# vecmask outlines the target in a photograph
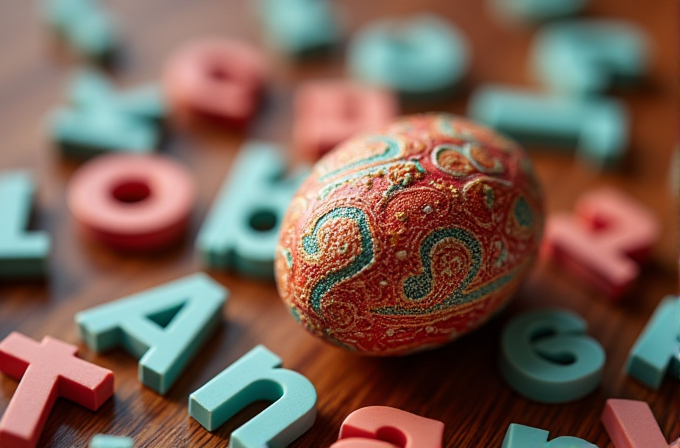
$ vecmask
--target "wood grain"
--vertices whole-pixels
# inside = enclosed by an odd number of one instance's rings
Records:
[[[284,366],[301,372],[315,384],[319,397],[319,417],[314,427],[291,447],[327,447],[334,441],[343,417],[361,406],[382,404],[399,408],[446,422],[446,448],[499,448],[508,425],[514,422],[551,430],[552,436],[569,435],[585,438],[601,448],[613,447],[598,419],[607,397],[647,400],[668,440],[679,437],[678,383],[667,379],[659,392],[653,392],[621,373],[628,351],[661,297],[677,291],[677,208],[668,188],[668,171],[677,133],[677,22],[677,6],[675,0],[593,0],[588,15],[621,17],[636,21],[647,30],[654,44],[653,68],[648,80],[640,89],[624,95],[633,115],[631,152],[622,170],[601,176],[574,162],[570,156],[532,153],[547,194],[549,211],[570,209],[579,194],[598,185],[616,185],[647,204],[663,219],[663,235],[638,287],[620,306],[610,304],[552,266],[538,266],[508,310],[481,330],[437,351],[396,359],[375,359],[355,356],[322,343],[306,333],[287,314],[273,285],[219,273],[213,276],[232,291],[224,312],[224,324],[165,398],[139,384],[135,359],[120,350],[96,357],[81,344],[81,356],[116,372],[116,397],[96,413],[60,399],[41,438],[40,447],[83,447],[96,432],[133,436],[141,447],[226,446],[229,433],[259,409],[254,406],[211,435],[187,415],[188,395],[257,344],[264,344],[283,358]],[[50,230],[54,240],[50,279],[44,283],[0,284],[0,339],[15,329],[37,339],[47,335],[80,344],[72,318],[77,311],[142,290],[201,269],[192,251],[192,240],[240,144],[249,136],[289,143],[291,89],[303,79],[344,74],[342,49],[322,60],[294,63],[271,53],[271,84],[265,109],[248,133],[230,133],[171,131],[162,151],[184,162],[201,183],[189,238],[176,248],[157,256],[137,257],[124,256],[81,240],[65,207],[65,189],[77,164],[61,160],[44,133],[45,112],[61,101],[64,85],[75,62],[58,50],[37,21],[34,2],[2,0],[0,12],[0,169],[28,168],[40,181],[35,228]],[[604,345],[608,358],[603,386],[590,396],[573,404],[557,406],[531,403],[512,392],[500,378],[496,365],[500,329],[510,316],[524,309],[545,305],[569,308],[584,316],[590,324],[590,333]],[[260,32],[249,5],[244,0],[118,0],[105,3],[118,15],[125,39],[125,53],[113,76],[124,86],[156,78],[167,55],[184,40],[201,35],[231,35],[258,42]],[[490,81],[530,85],[526,56],[533,30],[515,30],[500,26],[489,17],[481,0],[342,0],[350,30],[382,15],[403,15],[427,9],[448,16],[467,34],[475,51],[469,85]],[[6,408],[18,383],[0,374],[0,413]],[[465,111],[466,94],[440,108],[459,113]]]

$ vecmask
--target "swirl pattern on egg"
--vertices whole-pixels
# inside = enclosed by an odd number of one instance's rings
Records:
[[[511,299],[533,263],[540,241],[544,220],[542,193],[529,159],[517,144],[486,128],[449,114],[425,114],[401,118],[377,132],[361,135],[344,142],[319,161],[292,201],[283,222],[276,257],[276,277],[280,295],[297,321],[311,333],[331,343],[359,353],[378,355],[400,355],[441,345],[479,326]]]

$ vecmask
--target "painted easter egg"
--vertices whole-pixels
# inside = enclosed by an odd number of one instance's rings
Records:
[[[446,343],[480,326],[508,302],[531,267],[539,246],[544,220],[542,194],[529,158],[517,144],[486,128],[449,114],[427,114],[403,117],[380,130],[345,141],[319,161],[290,204],[282,225],[276,259],[276,277],[280,295],[297,321],[311,333],[348,350],[375,355],[401,355]]]

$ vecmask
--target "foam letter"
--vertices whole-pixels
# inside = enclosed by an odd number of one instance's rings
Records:
[[[210,432],[216,429],[248,405],[260,400],[265,400],[273,402],[270,406],[231,434],[229,448],[284,448],[311,428],[316,418],[316,406],[317,396],[313,384],[299,373],[280,368],[282,363],[278,357],[263,346],[257,346],[252,350],[192,394],[189,401],[189,414]]]
[[[549,432],[531,427],[515,424],[511,424],[506,433],[503,443],[502,448],[596,448],[598,447],[582,439],[574,437],[560,437],[548,442]]]
[[[575,208],[576,217],[566,214],[552,215],[547,222],[542,251],[542,255],[558,262],[613,299],[618,299],[635,280],[639,274],[638,262],[644,261],[659,236],[659,225],[655,216],[642,205],[637,203],[617,190],[606,188],[592,191],[580,198]]]
[[[163,85],[172,108],[173,118],[183,124],[192,125],[207,121],[215,124],[240,127],[245,125],[256,113],[267,70],[265,58],[259,49],[244,42],[225,39],[203,39],[185,45],[175,53],[166,64],[163,76]]]
[[[609,399],[606,404],[601,419],[610,438],[616,448],[668,448],[668,445],[662,433],[648,404],[640,401]]]
[[[19,333],[13,332],[0,343],[0,370],[7,375],[21,381],[0,423],[0,447],[5,448],[32,448],[36,446],[47,419],[57,399],[62,397],[95,411],[114,394],[114,376],[112,372],[76,357],[77,347],[46,336],[40,344]]]
[[[298,175],[284,179],[285,164],[280,151],[274,145],[262,142],[248,142],[240,152],[211,209],[203,224],[196,241],[196,248],[206,266],[218,269],[232,269],[237,272],[255,276],[272,278],[275,253],[280,225],[290,201],[304,176]]]
[[[323,0],[289,0],[282,2],[278,0],[260,0],[258,9],[267,34],[267,39],[271,45],[283,53],[296,57],[303,57],[317,54],[332,47],[338,42],[341,36],[341,28],[331,1]]]
[[[501,345],[500,368],[504,377],[511,387],[529,399],[547,403],[561,403],[576,400],[585,396],[594,390],[601,381],[605,358],[605,352],[597,341],[585,335],[587,327],[585,320],[572,313],[558,310],[543,310],[525,313],[513,319],[503,330]]]
[[[377,440],[371,439],[355,438],[350,439],[346,439],[340,440],[334,443],[330,448],[400,448],[392,444]]]
[[[126,92],[118,93],[103,76],[92,71],[83,70],[77,74],[72,82],[68,95],[69,107],[57,109],[51,116],[51,135],[65,156],[79,158],[87,158],[109,152],[148,153],[154,151],[158,145],[160,132],[159,128],[160,122],[165,116],[165,103],[158,87],[154,85],[143,86]]]
[[[118,37],[111,18],[97,0],[42,0],[42,10],[45,22],[52,27],[79,53],[88,58],[103,62],[109,61],[118,43]]]
[[[357,133],[376,129],[386,124],[397,114],[398,108],[397,99],[389,92],[381,89],[343,80],[334,80],[330,81],[317,81],[304,83],[297,91],[295,97],[295,119],[293,133],[295,149],[307,158],[316,161],[338,144]]]
[[[680,348],[680,298],[674,297],[667,297],[659,305],[631,350],[627,365],[627,372],[653,389],[659,389],[666,372],[677,380],[680,374],[678,363],[678,352]]]
[[[369,83],[385,86],[408,99],[425,100],[429,101],[440,100],[454,92],[466,74],[469,68],[469,52],[467,40],[452,24],[442,17],[431,14],[422,14],[403,21],[387,19],[372,23],[361,30],[352,38],[348,50],[348,62],[350,71],[357,77]]]
[[[351,441],[355,438],[380,440],[388,443],[384,445],[376,445],[376,448],[384,446],[388,447],[392,444],[405,448],[442,448],[445,424],[439,421],[412,414],[402,410],[383,406],[372,406],[359,409],[351,413],[341,425],[339,440],[347,439]],[[347,448],[360,448],[361,444],[356,446],[350,443]],[[331,447],[338,448],[343,445],[338,442]]]
[[[25,232],[28,225],[33,200],[35,187],[31,178],[25,172],[16,172],[6,172],[0,175],[0,226],[0,279],[7,279],[22,277],[34,277],[44,275],[47,269],[46,262],[50,249],[50,238],[45,232]]]
[[[122,437],[106,435],[96,435],[90,440],[89,448],[134,448],[134,443],[133,439],[126,437]]]
[[[576,147],[576,156],[596,168],[608,168],[617,164],[625,153],[628,143],[628,115],[626,107],[617,100],[598,98],[579,99],[554,95],[547,95],[531,91],[501,86],[488,85],[479,88],[474,92],[469,102],[468,115],[475,120],[487,125],[520,141],[529,144],[550,145],[569,149]]]
[[[578,95],[597,94],[618,84],[628,86],[637,82],[647,72],[649,47],[646,37],[637,25],[621,20],[574,20],[548,25],[539,30],[538,34],[535,38],[532,53],[534,71],[543,83],[552,89],[568,95]]]
[[[188,170],[181,164],[165,156],[151,155],[109,154],[87,162],[72,177],[68,190],[68,201],[69,209],[80,225],[80,230],[88,236],[102,243],[120,250],[145,252],[164,249],[178,241],[186,232],[190,219],[196,195],[194,182]]]
[[[489,0],[488,4],[499,19],[510,24],[520,24],[545,21],[574,15],[582,11],[590,0]]]
[[[139,358],[139,378],[142,383],[161,394],[165,393],[172,386],[220,321],[221,311],[226,299],[228,291],[205,274],[198,273],[125,298],[78,313],[75,318],[82,338],[91,350],[101,352],[121,345],[135,357]]]

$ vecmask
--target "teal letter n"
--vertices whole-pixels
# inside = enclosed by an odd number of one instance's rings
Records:
[[[284,448],[311,428],[316,418],[316,390],[310,381],[299,373],[281,368],[281,359],[261,345],[253,349],[190,396],[188,413],[209,431],[215,430],[238,412],[254,402],[262,400],[273,402],[270,406],[231,434],[229,448]]]

